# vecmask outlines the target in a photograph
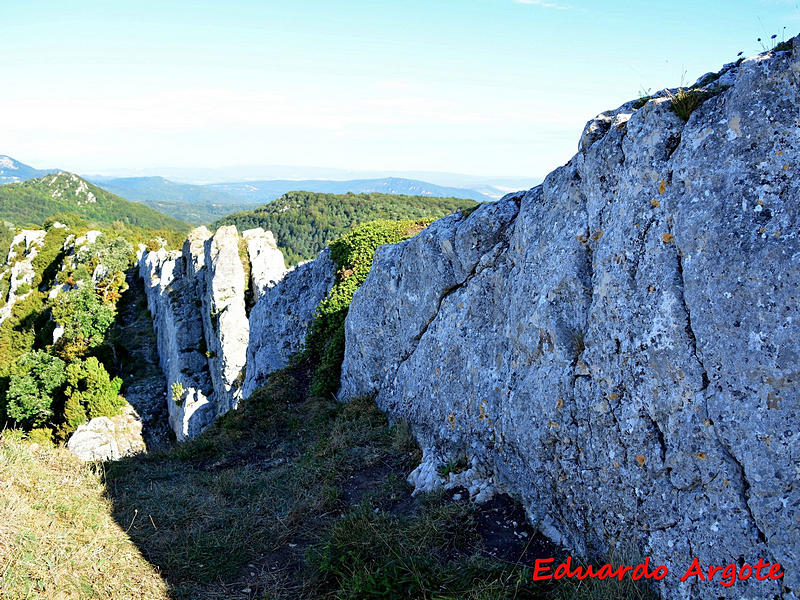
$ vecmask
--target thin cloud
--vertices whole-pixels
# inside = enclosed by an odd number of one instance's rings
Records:
[[[514,3],[521,4],[537,6],[543,8],[558,10],[567,10],[570,8],[569,6],[546,0],[514,0]]]

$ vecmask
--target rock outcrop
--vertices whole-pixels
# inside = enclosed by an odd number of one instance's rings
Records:
[[[712,93],[684,123],[665,96],[605,113],[586,125],[578,154],[533,189],[481,207],[466,218],[458,214],[441,219],[411,240],[378,250],[369,277],[354,297],[346,322],[346,344],[340,399],[372,394],[392,419],[407,419],[424,450],[423,463],[411,478],[421,489],[444,484],[435,467],[465,455],[472,479],[461,483],[485,498],[494,488],[508,491],[523,500],[532,521],[548,536],[584,556],[632,543],[654,563],[668,565],[671,574],[659,584],[666,598],[795,598],[800,587],[800,383],[798,282],[800,275],[800,49],[767,54],[732,65],[698,83]],[[729,588],[716,583],[678,582],[695,556],[703,566],[766,560],[781,562],[787,573],[782,583],[749,579]]]
[[[243,232],[242,236],[246,242],[251,265],[250,280],[255,302],[269,289],[275,286],[287,272],[283,255],[278,248],[272,232],[266,231],[261,228],[254,228]]]
[[[236,407],[240,399],[256,388],[270,371],[285,366],[290,356],[301,348],[315,308],[333,284],[334,268],[326,250],[317,260],[299,266],[286,274],[283,257],[271,233],[258,229],[245,231],[241,239],[233,226],[219,228],[213,236],[204,226],[191,231],[181,251],[140,251],[139,266],[154,323],[160,364],[167,381],[167,398],[170,426],[179,440],[195,437],[218,416]],[[244,246],[255,303],[248,318],[246,303],[246,278],[240,250]]]
[[[0,268],[0,279],[8,278],[8,290],[6,298],[0,298],[0,325],[10,316],[16,302],[27,296],[30,292],[35,276],[33,261],[43,245],[46,234],[45,230],[22,230],[12,239],[6,261],[8,268]]]
[[[270,288],[259,298],[250,313],[250,343],[247,353],[247,373],[243,388],[243,394],[246,398],[256,389],[265,383],[268,374],[287,365],[291,356],[302,348],[316,308],[332,287],[335,279],[335,267],[326,248],[315,260],[300,264],[285,275],[278,284]]]
[[[72,434],[67,443],[67,449],[79,458],[86,461],[103,461],[116,460],[146,451],[146,447],[142,434],[142,422],[134,409],[128,403],[123,409],[122,414],[112,417],[97,417],[82,425]]]

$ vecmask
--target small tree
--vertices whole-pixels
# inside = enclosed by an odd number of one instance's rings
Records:
[[[64,361],[43,351],[34,351],[21,357],[10,377],[8,390],[6,395],[7,403],[6,409],[7,415],[25,429],[40,427],[48,421],[53,414],[52,406],[54,398],[59,392],[66,378]]]
[[[64,393],[66,400],[64,406],[63,424],[59,431],[62,437],[68,436],[80,425],[88,420],[102,416],[116,416],[125,403],[125,399],[119,394],[123,381],[117,377],[111,379],[108,373],[96,357],[89,357],[85,361],[77,360],[69,364],[66,369],[66,386]]]
[[[106,333],[113,323],[116,311],[114,307],[102,302],[92,286],[85,284],[79,288],[59,295],[52,306],[52,318],[63,327],[64,332],[57,345],[57,351],[63,357],[69,360],[84,356],[89,349],[94,348],[102,344]]]

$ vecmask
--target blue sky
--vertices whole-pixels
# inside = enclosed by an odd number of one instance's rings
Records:
[[[3,0],[0,5],[0,152],[40,167],[54,166],[85,173],[109,172],[117,168],[204,167],[263,164],[306,165],[380,171],[434,170],[472,174],[540,176],[570,159],[582,127],[596,112],[615,107],[645,90],[692,83],[697,77],[735,59],[739,50],[750,56],[762,50],[755,38],[800,34],[800,0],[587,2],[578,0],[280,1],[29,1]]]

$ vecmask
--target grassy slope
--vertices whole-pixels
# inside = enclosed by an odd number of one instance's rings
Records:
[[[183,231],[189,229],[186,223],[153,210],[141,204],[128,201],[68,173],[61,173],[19,183],[0,186],[0,220],[6,220],[22,225],[43,223],[47,218],[63,213],[73,213],[90,222],[102,225],[111,225],[116,221],[120,221],[126,225],[148,229],[167,229]],[[95,202],[88,201],[88,193],[94,194]]]
[[[652,594],[630,583],[563,581],[549,586],[532,585],[528,567],[536,556],[554,556],[554,549],[543,544],[524,523],[524,512],[507,499],[479,508],[449,492],[412,497],[404,478],[421,457],[403,422],[390,427],[373,402],[359,399],[347,405],[308,397],[309,364],[273,374],[267,385],[196,440],[172,450],[144,455],[105,465],[105,480],[99,470],[79,463],[62,450],[46,450],[7,438],[0,443],[0,550],[12,558],[1,565],[0,598],[40,598],[161,598],[203,600],[235,598],[306,599],[424,598],[433,600],[560,599],[653,599]]]
[[[358,224],[379,219],[414,219],[437,218],[458,210],[476,206],[475,201],[458,198],[441,198],[422,196],[407,196],[375,193],[367,194],[329,194],[305,192],[290,192],[259,209],[230,215],[216,222],[213,227],[234,224],[241,231],[255,227],[262,227],[273,232],[288,265],[315,257],[327,244]]]
[[[63,449],[41,448],[34,444],[20,442],[12,432],[6,432],[0,440],[0,592],[0,598],[11,600],[33,598],[134,598],[168,600],[167,587],[155,568],[143,558],[133,542],[113,519],[111,503],[103,494],[101,470],[83,463]]]

